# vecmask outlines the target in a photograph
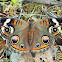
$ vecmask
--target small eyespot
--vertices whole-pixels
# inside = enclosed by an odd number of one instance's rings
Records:
[[[40,47],[40,44],[38,43],[37,42],[36,47]]]
[[[17,36],[13,36],[11,40],[12,40],[12,43],[17,43],[19,41],[19,37]]]
[[[24,44],[21,44],[20,47],[21,48],[23,49],[24,48]]]
[[[43,36],[42,38],[42,42],[47,43],[49,42],[49,37],[47,36]]]

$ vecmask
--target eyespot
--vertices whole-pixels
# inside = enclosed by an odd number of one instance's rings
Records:
[[[38,43],[37,42],[36,47],[40,47],[40,44]]]
[[[53,32],[57,32],[57,28],[53,28]]]
[[[10,32],[10,29],[5,27],[5,31],[6,33]]]
[[[49,29],[49,33],[56,33],[58,30],[58,28],[56,27],[51,26]]]
[[[23,49],[24,48],[24,44],[21,44],[20,47],[21,48]]]
[[[2,26],[1,29],[2,33],[6,32],[4,33],[10,33],[10,29],[11,28]]]
[[[4,32],[9,34],[14,32],[14,28],[10,26],[9,27],[5,27],[3,26],[2,25],[1,30],[3,34]]]
[[[17,43],[19,41],[19,37],[17,36],[13,36],[11,40],[13,44],[14,42],[14,44]]]
[[[47,43],[49,42],[49,37],[47,36],[43,36],[42,38],[42,42]]]

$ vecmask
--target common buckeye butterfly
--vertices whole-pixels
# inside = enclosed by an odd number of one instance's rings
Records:
[[[59,36],[61,31],[59,29],[61,26],[58,25],[57,20],[58,19],[62,20],[62,18],[52,18],[42,19],[35,22],[33,19],[31,19],[27,22],[22,19],[12,18],[0,18],[0,32],[1,36],[7,40],[7,47],[9,50],[14,52],[15,54],[15,52],[19,54],[30,53],[28,52],[35,53],[41,53],[46,51],[50,49],[48,48],[50,48],[55,44],[53,44],[55,40],[53,39],[56,38],[54,39],[58,38],[58,34]]]
[[[29,20],[29,22],[24,21],[23,19],[11,18],[1,18],[0,21],[1,22],[0,25],[0,30],[1,36],[5,38],[5,39],[9,39],[7,41],[7,45],[9,46],[7,46],[9,50],[19,53],[23,54],[24,53],[30,52],[34,53],[38,52],[36,53],[40,52],[44,52],[50,48],[48,47],[51,47],[53,43],[54,40],[53,35],[51,35],[47,29],[48,29],[50,22],[49,20],[51,19],[45,19],[40,21],[34,22],[34,20]]]

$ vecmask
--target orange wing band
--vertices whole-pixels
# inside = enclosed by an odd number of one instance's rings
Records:
[[[45,45],[38,48],[33,48],[34,50],[38,50],[46,47],[52,42],[49,42],[49,43]]]
[[[47,20],[45,20],[47,25],[49,24],[49,21]]]
[[[4,32],[5,35],[8,36],[9,36],[9,34]]]
[[[17,46],[12,44],[10,40],[10,45],[16,49],[23,51],[26,51],[28,49],[22,49]]]
[[[41,21],[41,25],[45,24],[43,23],[45,22]]]
[[[19,21],[19,25],[22,25],[22,21]]]
[[[16,25],[17,20],[14,20],[14,25]]]
[[[55,33],[54,32],[53,36],[56,36],[59,32]]]

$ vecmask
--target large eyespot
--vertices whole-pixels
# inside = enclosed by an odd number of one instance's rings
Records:
[[[24,48],[24,44],[21,44],[20,47],[21,48],[23,49]]]
[[[14,32],[14,28],[10,26],[8,27],[6,27],[2,26],[1,29],[2,33],[6,33],[10,34]]]
[[[56,33],[58,30],[58,28],[56,27],[51,26],[49,29],[49,33]]]
[[[1,29],[3,34],[5,32],[6,33],[10,33],[10,29],[11,28],[7,27],[2,26]]]
[[[41,46],[40,45],[38,42],[36,45],[37,48]]]
[[[13,44],[14,43],[15,44],[19,41],[19,37],[17,36],[13,36],[11,40]]]
[[[49,37],[47,36],[43,36],[42,38],[42,42],[47,43],[49,42]]]

